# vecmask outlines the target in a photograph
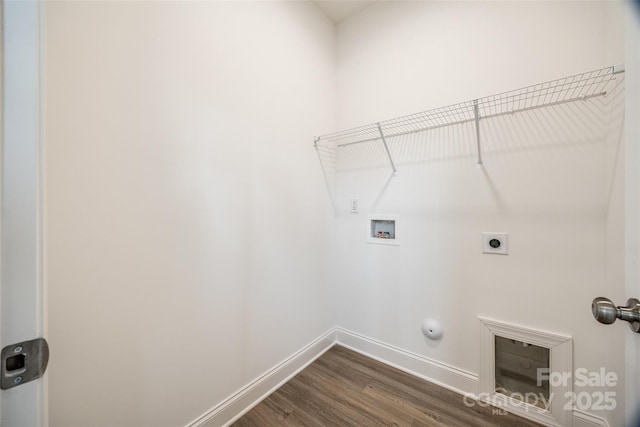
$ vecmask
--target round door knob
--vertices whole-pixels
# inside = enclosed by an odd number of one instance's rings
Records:
[[[610,324],[614,323],[617,318],[617,308],[612,301],[606,298],[602,297],[598,297],[593,300],[592,305],[592,311],[593,315],[598,322],[605,324]]]

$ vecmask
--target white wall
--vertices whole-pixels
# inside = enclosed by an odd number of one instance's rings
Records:
[[[391,143],[401,173],[391,181],[379,148],[355,147],[344,155],[333,211],[309,136],[466,100],[625,61],[619,9],[607,3],[379,2],[334,28],[311,4],[304,2],[51,2],[46,5],[45,95],[47,282],[52,356],[49,385],[51,425],[184,425],[337,323],[347,329],[472,372],[478,372],[478,314],[573,335],[576,367],[618,366],[623,360],[594,345],[597,339],[615,341],[610,328],[595,324],[589,309],[592,297],[621,291],[620,267],[610,251],[620,250],[621,173],[616,135],[615,94],[600,103],[568,106],[482,123],[486,168],[475,168],[473,127],[459,126]],[[401,214],[403,233],[400,247],[365,245],[363,220],[369,212]],[[507,257],[480,255],[480,231],[509,231],[512,253]],[[419,323],[426,316],[442,320],[446,337],[437,345],[423,339]],[[360,197],[361,214],[348,214],[348,197]],[[604,414],[616,425],[619,414]],[[333,247],[334,229],[341,237]]]
[[[624,264],[607,255],[607,250],[623,253],[622,235],[624,162],[620,156],[622,89],[602,100],[545,109],[482,122],[485,168],[475,167],[475,130],[472,125],[447,128],[390,141],[400,174],[389,180],[390,169],[379,146],[352,146],[342,151],[337,178],[336,204],[340,244],[337,252],[338,326],[477,374],[479,358],[479,315],[569,335],[574,338],[574,366],[595,370],[604,365],[622,374],[624,359],[601,342],[622,342],[622,327],[612,339],[611,328],[595,323],[590,310],[592,298],[601,294],[623,294]],[[624,62],[624,21],[620,6],[612,3],[558,2],[379,2],[338,26],[338,121],[341,129],[463,101]],[[364,233],[367,213],[400,214],[402,230],[401,246],[366,245]],[[481,255],[481,231],[504,231],[510,233],[510,256]],[[443,322],[445,336],[438,344],[427,341],[420,332],[420,321],[430,316]],[[596,411],[616,426],[623,417],[624,384],[618,391],[618,412]],[[349,214],[349,197],[360,198],[361,214]]]
[[[47,2],[46,7],[45,133],[46,149],[46,252],[50,343],[52,351],[49,375],[50,421],[51,426],[184,426],[334,325],[327,285],[327,259],[333,214],[311,138],[315,129],[334,128],[334,34],[332,24],[309,2]]]
[[[580,3],[547,1],[533,2],[465,2],[380,1],[338,25],[338,94],[339,128],[350,127],[447,105],[582,72],[624,61],[624,27],[620,6],[597,1]],[[621,26],[610,32],[612,25]]]

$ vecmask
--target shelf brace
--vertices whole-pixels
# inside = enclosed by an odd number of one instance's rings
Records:
[[[388,157],[389,158],[390,164],[393,170],[393,175],[395,176],[397,172],[397,170],[394,163],[390,152],[386,142],[384,134],[381,127],[379,123],[377,125],[380,135],[382,141]]]
[[[478,156],[477,163],[479,166],[483,165],[480,137],[480,118],[479,113],[478,100],[473,100],[476,131],[477,148]]]

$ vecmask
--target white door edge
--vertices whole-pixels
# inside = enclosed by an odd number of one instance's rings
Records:
[[[625,216],[626,250],[627,258],[625,263],[626,275],[626,293],[628,298],[640,298],[640,143],[640,124],[637,119],[640,114],[640,9],[635,2],[628,2],[626,17],[626,34],[625,89],[627,93],[625,97],[625,166],[626,170],[625,189],[625,199],[626,203]],[[638,361],[640,357],[640,335],[630,331],[626,334],[625,351],[625,371],[626,385],[625,389],[626,425],[636,425],[640,415],[637,405],[640,400],[640,369]],[[617,304],[626,304],[625,300]]]

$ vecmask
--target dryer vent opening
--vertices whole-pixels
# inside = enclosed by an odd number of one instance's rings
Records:
[[[548,402],[550,394],[549,381],[540,379],[545,376],[539,373],[549,372],[550,362],[550,349],[519,341],[495,335],[495,392],[503,394],[510,397],[538,407],[544,408],[544,402]]]

